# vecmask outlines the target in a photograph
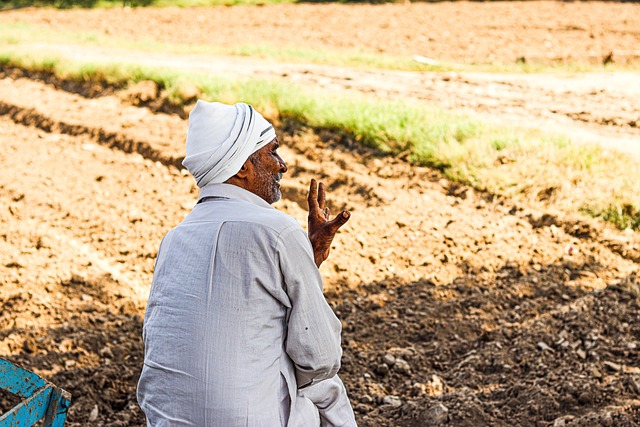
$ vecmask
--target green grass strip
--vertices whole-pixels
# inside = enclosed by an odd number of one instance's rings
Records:
[[[471,116],[453,113],[409,100],[388,100],[352,93],[348,94],[314,90],[279,81],[248,79],[232,79],[205,74],[118,64],[98,65],[64,61],[57,58],[28,56],[17,51],[0,55],[0,63],[34,71],[43,70],[55,73],[59,78],[103,82],[120,86],[143,80],[152,80],[162,88],[164,95],[178,105],[196,93],[203,99],[232,103],[242,101],[250,103],[270,118],[289,118],[314,128],[336,130],[354,140],[388,155],[401,155],[416,164],[434,167],[444,172],[451,179],[470,184],[479,189],[513,198],[549,204],[568,212],[584,212],[603,219],[623,228],[640,229],[640,180],[636,179],[640,164],[630,156],[604,150],[598,146],[569,141],[566,137],[530,130],[491,125]]]

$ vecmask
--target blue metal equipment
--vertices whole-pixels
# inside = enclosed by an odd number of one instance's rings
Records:
[[[65,422],[71,398],[70,393],[55,386],[32,372],[22,369],[3,359],[0,359],[0,388],[23,399],[21,403],[4,414],[0,416],[0,427],[30,427],[44,418],[43,427],[62,427]]]

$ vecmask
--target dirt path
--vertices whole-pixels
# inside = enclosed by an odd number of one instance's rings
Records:
[[[284,156],[290,167],[279,207],[304,223],[305,187],[312,176],[328,181],[335,209],[350,208],[354,217],[338,238],[330,259],[323,267],[328,298],[344,322],[344,375],[362,426],[423,426],[445,413],[450,425],[544,425],[564,416],[565,425],[633,425],[640,422],[635,396],[640,388],[638,278],[640,235],[617,232],[601,225],[495,199],[452,184],[431,171],[345,147],[330,133],[319,135],[280,122]],[[141,362],[140,326],[157,246],[163,233],[187,213],[197,197],[192,179],[173,166],[184,140],[185,122],[171,115],[157,114],[124,103],[121,93],[90,99],[26,79],[0,79],[0,216],[5,227],[0,235],[0,298],[3,307],[0,354],[42,373],[74,394],[68,425],[142,426],[144,421],[135,401],[135,385]]]

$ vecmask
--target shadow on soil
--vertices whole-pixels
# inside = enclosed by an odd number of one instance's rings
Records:
[[[113,426],[144,426],[144,418],[136,402],[135,388],[143,360],[142,318],[134,304],[122,297],[114,296],[112,289],[115,283],[107,276],[86,278],[76,276],[60,284],[56,291],[61,294],[49,308],[66,314],[57,318],[55,327],[36,321],[35,326],[18,328],[14,326],[0,329],[0,338],[15,337],[9,345],[13,355],[5,358],[27,369],[38,371],[43,377],[72,394],[72,401],[68,414],[66,426],[108,425]],[[44,310],[33,303],[29,296],[19,295],[3,302],[3,308],[10,312],[20,312],[24,318],[36,319]],[[14,406],[9,398],[0,396],[0,408],[5,410]]]
[[[497,279],[482,280],[482,273],[473,271],[445,285],[436,285],[427,280],[404,284],[381,282],[363,286],[361,290],[344,292],[330,296],[344,325],[343,337],[345,352],[342,373],[363,426],[379,425],[370,420],[389,419],[389,425],[425,426],[448,422],[454,426],[503,425],[546,425],[564,416],[565,425],[601,425],[632,426],[640,422],[638,403],[631,403],[640,390],[640,368],[636,367],[639,355],[640,278],[632,276],[595,292],[574,283],[586,266],[565,263],[544,266],[533,274],[525,274],[519,266],[506,266],[496,273]],[[599,266],[591,264],[590,268],[596,275]]]
[[[344,324],[343,340],[344,352],[342,374],[362,426],[427,426],[440,417],[454,426],[497,425],[543,425],[562,417],[582,425],[636,425],[640,420],[639,410],[630,403],[640,391],[640,369],[636,367],[640,351],[636,345],[640,339],[640,279],[635,274],[597,291],[575,284],[586,266],[569,263],[545,265],[534,272],[525,273],[522,266],[508,265],[491,275],[468,268],[466,274],[443,286],[424,280],[404,284],[391,281],[363,284],[359,289],[331,292],[327,297]],[[26,338],[9,359],[29,369],[36,369],[54,383],[72,393],[73,399],[68,418],[68,426],[107,424],[113,426],[143,426],[144,418],[136,403],[135,388],[143,360],[142,315],[123,301],[116,302],[104,291],[105,281],[76,278],[65,285],[68,300],[82,302],[60,326],[25,329],[10,328],[0,331],[3,338],[13,334]],[[594,263],[587,267],[597,275],[600,266]]]
[[[50,328],[38,331],[14,330],[8,332],[27,337],[22,353],[6,359],[28,369],[53,372],[53,374],[43,376],[57,386],[63,388],[72,394],[72,403],[69,411],[66,425],[71,426],[95,425],[99,422],[112,426],[144,426],[144,417],[136,402],[135,388],[143,360],[143,346],[141,338],[142,319],[139,315],[103,313],[99,316],[89,318],[94,321],[71,321],[61,327]],[[6,400],[2,406],[7,408]]]

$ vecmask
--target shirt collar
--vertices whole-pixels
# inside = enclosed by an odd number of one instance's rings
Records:
[[[217,197],[221,197],[233,199],[237,199],[245,201],[260,207],[275,209],[275,208],[257,195],[241,187],[232,184],[218,183],[210,183],[201,188],[198,199],[199,200],[203,198],[212,196]]]

